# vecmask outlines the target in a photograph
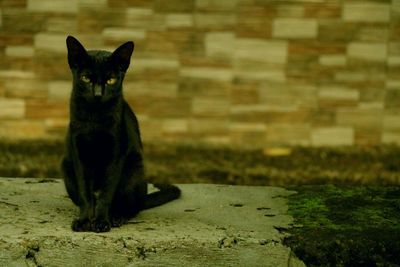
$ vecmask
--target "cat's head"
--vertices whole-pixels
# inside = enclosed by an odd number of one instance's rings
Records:
[[[66,40],[68,52],[68,62],[73,75],[73,88],[75,96],[84,98],[89,103],[103,103],[121,96],[122,94],[122,84],[125,73],[129,66],[134,47],[134,43],[130,41],[123,44],[113,52],[101,51],[95,50],[87,51],[77,39],[69,35]]]

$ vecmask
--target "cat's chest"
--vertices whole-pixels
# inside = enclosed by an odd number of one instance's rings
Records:
[[[77,152],[79,158],[82,163],[88,166],[98,166],[103,167],[111,163],[117,157],[118,145],[117,139],[111,132],[103,131],[93,131],[91,132],[79,133],[75,135],[75,145]]]

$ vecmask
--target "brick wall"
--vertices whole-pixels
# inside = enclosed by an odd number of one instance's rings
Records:
[[[57,137],[63,134],[68,121],[68,103],[71,86],[71,76],[67,66],[65,41],[66,35],[71,34],[81,40],[86,47],[112,50],[126,40],[134,40],[136,48],[124,87],[126,97],[137,113],[141,124],[144,139],[207,142],[255,146],[292,145],[363,145],[387,143],[400,143],[400,0],[357,1],[347,0],[295,0],[289,1],[241,0],[2,0],[0,12],[0,137],[19,138]]]

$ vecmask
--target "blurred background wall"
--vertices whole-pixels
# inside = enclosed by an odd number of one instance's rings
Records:
[[[366,145],[388,143],[400,143],[400,1],[304,0],[283,1],[247,0],[0,0],[0,138],[58,138],[63,136],[68,122],[68,105],[71,88],[71,76],[67,65],[65,39],[67,35],[75,35],[87,48],[113,50],[124,41],[133,40],[136,45],[130,68],[127,74],[124,89],[126,98],[137,113],[145,141],[159,140],[218,143],[261,147],[277,145]]]

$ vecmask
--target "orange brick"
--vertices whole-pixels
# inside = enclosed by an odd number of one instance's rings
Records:
[[[35,119],[58,118],[67,118],[69,114],[69,105],[66,101],[60,102],[50,102],[38,100],[27,100],[26,105],[26,117],[30,119]]]

